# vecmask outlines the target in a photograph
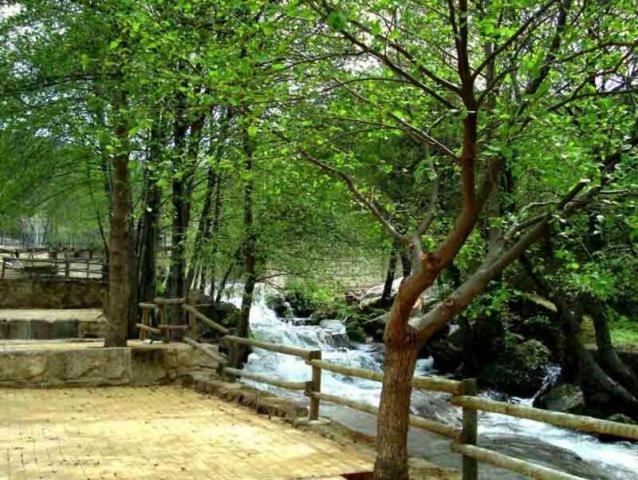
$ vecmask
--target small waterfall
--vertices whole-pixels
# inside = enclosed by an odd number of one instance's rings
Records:
[[[575,474],[585,477],[606,480],[638,480],[638,444],[627,442],[605,443],[591,436],[533,421],[488,413],[480,413],[481,444],[533,460],[553,464],[562,469],[579,467]],[[251,334],[259,340],[323,351],[323,359],[338,364],[377,371],[382,371],[383,344],[355,344],[348,341],[344,324],[339,320],[326,320],[317,325],[304,325],[304,319],[281,320],[266,304],[267,286],[259,283],[250,317]],[[266,373],[271,376],[287,380],[300,382],[309,380],[310,369],[302,359],[255,348],[244,368],[255,373]],[[323,372],[322,387],[323,392],[378,406],[381,390],[381,383]],[[448,403],[449,394],[415,391],[412,400],[412,413],[450,424],[460,425],[460,411]],[[246,381],[253,386],[305,401],[301,394],[262,384]],[[422,359],[417,362],[416,375],[433,374],[431,359]],[[560,374],[560,369],[550,368],[545,383],[550,386]],[[228,300],[238,306],[241,302],[241,294],[231,293]],[[531,406],[533,399],[510,398],[512,402]],[[324,413],[342,406],[321,406]],[[485,395],[502,395],[497,392],[486,392]]]

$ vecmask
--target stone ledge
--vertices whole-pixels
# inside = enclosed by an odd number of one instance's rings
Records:
[[[84,308],[101,307],[109,285],[101,280],[83,279],[0,279],[0,308],[49,308],[53,309],[70,308]]]
[[[282,418],[292,421],[308,416],[308,412],[307,408],[294,401],[282,398],[270,393],[262,391],[240,383],[228,382],[212,374],[205,376],[196,374],[185,377],[183,382],[185,386],[191,386],[201,393],[210,394],[251,408],[262,414]]]
[[[3,345],[8,348],[0,351],[0,387],[35,388],[74,386],[94,387],[99,386],[132,385],[143,386],[165,384],[173,382],[193,373],[212,372],[218,366],[211,358],[185,344],[142,344],[121,348],[104,348],[100,346],[101,342],[65,343],[28,342],[23,344],[9,342]]]

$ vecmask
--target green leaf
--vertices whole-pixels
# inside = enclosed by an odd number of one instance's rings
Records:
[[[328,25],[334,29],[340,31],[344,29],[346,25],[347,21],[345,15],[341,12],[337,11],[333,11],[328,15],[327,20]]]

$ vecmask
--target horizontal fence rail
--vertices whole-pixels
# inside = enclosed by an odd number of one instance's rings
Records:
[[[7,275],[7,271],[14,271],[27,276],[50,276],[54,277],[63,276],[67,279],[70,278],[105,278],[108,264],[102,261],[88,258],[28,258],[3,257],[1,267],[0,278],[4,279]],[[83,275],[71,275],[74,273],[78,273]]]
[[[224,367],[224,373],[225,373],[239,377],[244,377],[259,382],[268,384],[286,389],[295,390],[306,390],[308,386],[307,382],[295,382],[287,381],[266,376],[266,375],[249,372],[242,370],[228,367]]]
[[[310,400],[308,420],[318,420],[320,401],[341,405],[377,416],[379,408],[369,404],[330,394],[321,391],[321,378],[324,371],[383,383],[384,373],[336,364],[322,360],[322,352],[231,335],[228,328],[209,318],[188,302],[186,298],[157,298],[150,302],[139,303],[142,313],[142,321],[138,325],[141,339],[146,338],[147,333],[170,333],[170,329],[189,330],[182,340],[194,348],[206,354],[218,362],[219,372],[235,378],[240,377],[290,390],[304,391]],[[478,462],[486,463],[539,480],[576,480],[581,478],[549,467],[513,457],[478,446],[478,411],[488,412],[537,421],[564,428],[598,434],[611,435],[632,440],[638,440],[638,426],[558,412],[552,412],[532,407],[511,404],[478,397],[475,380],[467,379],[460,381],[437,377],[423,377],[417,376],[412,379],[412,387],[416,389],[449,393],[451,404],[462,408],[462,428],[458,428],[433,420],[414,415],[409,416],[409,425],[452,439],[451,450],[463,456],[462,480],[478,480]],[[228,366],[228,357],[209,348],[211,344],[199,342],[199,321],[221,335],[219,341],[232,347],[239,345],[262,349],[303,359],[311,369],[310,379],[305,382],[293,382]],[[188,317],[188,324],[172,325],[165,324],[166,308],[170,305],[177,305]],[[150,325],[150,312],[159,312],[160,322],[157,326]]]
[[[478,397],[464,396],[451,398],[452,404],[466,408],[532,420],[541,422],[564,428],[591,433],[617,436],[633,440],[638,440],[638,425],[633,425],[599,419],[591,417],[544,410],[536,408],[506,403]]]
[[[376,372],[371,370],[345,366],[318,360],[312,360],[307,363],[313,366],[317,367],[321,369],[348,376],[380,382],[383,382],[384,373]],[[462,382],[432,376],[434,377],[414,377],[412,380],[412,385],[414,388],[432,391],[436,391],[456,394],[462,392]]]
[[[242,337],[229,335],[222,337],[221,342],[231,342],[235,344],[250,346],[278,353],[299,357],[305,359],[309,359],[311,355],[312,350],[295,347],[285,346],[267,342],[260,341]]]
[[[534,479],[541,480],[583,480],[583,478],[555,470],[545,466],[536,464],[473,445],[465,444],[453,443],[450,448],[454,452],[481,462],[486,463],[527,476]]]
[[[453,439],[460,438],[461,430],[439,422],[414,415],[410,415],[409,420],[410,425],[422,429]],[[311,392],[310,396],[328,402],[345,406],[374,415],[378,415],[378,408],[372,405],[348,399],[343,397],[317,392]]]

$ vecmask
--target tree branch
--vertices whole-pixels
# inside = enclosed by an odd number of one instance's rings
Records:
[[[374,202],[370,200],[359,190],[354,181],[350,176],[326,163],[320,160],[316,157],[303,149],[298,149],[297,152],[300,156],[326,173],[337,178],[343,182],[354,197],[357,202],[371,212],[394,239],[406,245],[410,244],[410,239],[400,233],[384,215]],[[273,131],[274,135],[288,143],[292,143],[285,135],[279,132]]]

